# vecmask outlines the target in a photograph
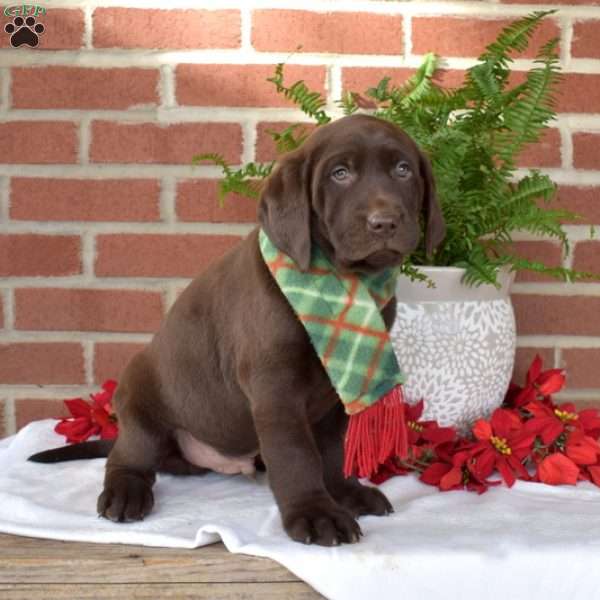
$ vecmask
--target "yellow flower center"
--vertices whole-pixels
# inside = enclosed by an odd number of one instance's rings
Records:
[[[578,418],[578,414],[567,411],[563,411],[557,408],[553,410],[555,414],[562,422],[567,422],[575,420]]]
[[[492,444],[501,454],[508,455],[512,454],[511,448],[509,447],[505,438],[498,437],[493,435],[490,439]]]
[[[417,432],[419,432],[423,431],[424,427],[416,422],[414,421],[408,421],[408,427],[413,430]]]

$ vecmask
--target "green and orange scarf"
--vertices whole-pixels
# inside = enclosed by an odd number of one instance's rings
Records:
[[[400,268],[389,269],[374,275],[339,274],[319,247],[313,243],[309,270],[302,272],[290,257],[281,252],[261,229],[259,239],[262,256],[277,284],[303,325],[320,359],[350,418],[345,443],[344,475],[368,476],[376,471],[379,465],[392,456],[406,457],[407,451],[407,440],[401,384],[406,380],[401,373],[380,311],[393,296]]]

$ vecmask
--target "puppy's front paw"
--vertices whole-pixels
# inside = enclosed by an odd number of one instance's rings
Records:
[[[283,521],[284,527],[289,536],[296,541],[307,544],[316,544],[326,546],[336,546],[342,543],[357,543],[362,533],[358,524],[351,514],[344,508],[329,500],[323,500],[310,503],[285,515]]]
[[[364,486],[360,484],[344,487],[332,494],[335,500],[351,512],[356,517],[366,515],[373,515],[380,516],[387,515],[394,512],[392,505],[383,493],[376,488]]]
[[[144,478],[134,475],[122,474],[117,478],[113,478],[105,483],[104,489],[98,499],[97,510],[99,515],[115,522],[128,522],[142,520],[152,509],[154,500],[151,486]]]

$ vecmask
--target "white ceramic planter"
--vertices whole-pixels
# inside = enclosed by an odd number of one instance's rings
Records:
[[[397,287],[397,316],[391,334],[400,367],[407,377],[404,389],[407,400],[411,404],[423,398],[425,402],[424,419],[434,419],[444,426],[455,426],[464,433],[475,419],[489,416],[493,410],[501,404],[509,384],[513,369],[516,343],[516,332],[514,314],[509,295],[513,274],[504,271],[500,276],[501,290],[489,285],[474,287],[460,283],[465,270],[453,267],[419,267],[437,286],[429,289],[426,284],[401,277]]]

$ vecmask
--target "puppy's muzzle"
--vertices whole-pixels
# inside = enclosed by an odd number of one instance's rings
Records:
[[[374,234],[383,239],[387,239],[391,237],[395,234],[399,224],[400,218],[390,213],[381,211],[374,211],[367,216],[367,228],[370,233]]]

